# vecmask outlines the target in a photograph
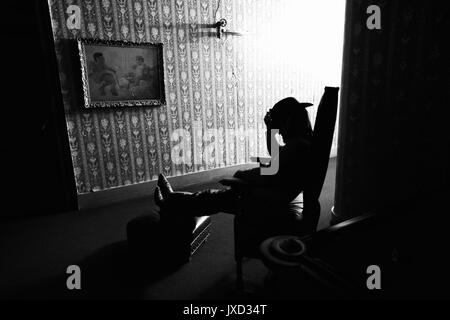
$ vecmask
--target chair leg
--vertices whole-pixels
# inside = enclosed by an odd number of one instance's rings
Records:
[[[239,292],[243,292],[244,290],[243,275],[242,258],[238,258],[236,261],[236,283],[237,289]]]

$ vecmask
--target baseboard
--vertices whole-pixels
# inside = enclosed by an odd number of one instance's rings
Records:
[[[121,202],[140,198],[152,195],[157,182],[155,179],[151,181],[94,192],[78,195],[78,204],[79,210],[99,207]],[[224,167],[215,169],[191,173],[167,178],[176,191],[202,184],[206,182],[211,183],[217,182],[226,177],[230,177],[238,170],[243,170],[256,167],[256,163],[250,163]]]

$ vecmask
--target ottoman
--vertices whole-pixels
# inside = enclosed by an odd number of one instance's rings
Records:
[[[139,261],[146,261],[153,264],[156,262],[161,267],[181,265],[189,261],[191,257],[195,252],[207,239],[210,233],[211,219],[209,216],[199,217],[177,217],[160,219],[159,214],[155,213],[137,217],[128,222],[127,227],[127,238],[130,251]]]

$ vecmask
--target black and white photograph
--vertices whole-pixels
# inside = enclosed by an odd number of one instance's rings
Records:
[[[449,8],[439,2],[387,0],[53,0],[7,1],[1,3],[2,65],[2,189],[3,197],[0,213],[0,300],[78,300],[144,300],[153,311],[163,307],[168,319],[273,317],[281,318],[280,309],[293,311],[300,318],[309,302],[336,303],[328,309],[312,304],[314,311],[345,309],[341,303],[435,300],[450,300],[450,203],[450,125],[448,30]]]

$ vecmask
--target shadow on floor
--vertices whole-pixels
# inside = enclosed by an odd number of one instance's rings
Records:
[[[141,291],[154,283],[163,279],[179,270],[183,263],[176,263],[172,261],[163,261],[161,257],[151,256],[150,248],[148,258],[142,257],[138,258],[130,252],[127,241],[121,241],[106,246],[98,250],[77,265],[81,268],[81,290],[68,290],[66,284],[67,280],[70,275],[63,272],[58,276],[48,279],[29,287],[17,289],[15,294],[7,298],[34,299],[135,299],[142,298]]]
[[[96,299],[133,299],[142,298],[141,291],[156,282],[172,274],[184,265],[185,261],[171,261],[166,257],[155,255],[150,248],[138,255],[129,250],[128,241],[121,241],[102,248],[83,261],[80,266],[84,273],[84,290],[83,298]]]

